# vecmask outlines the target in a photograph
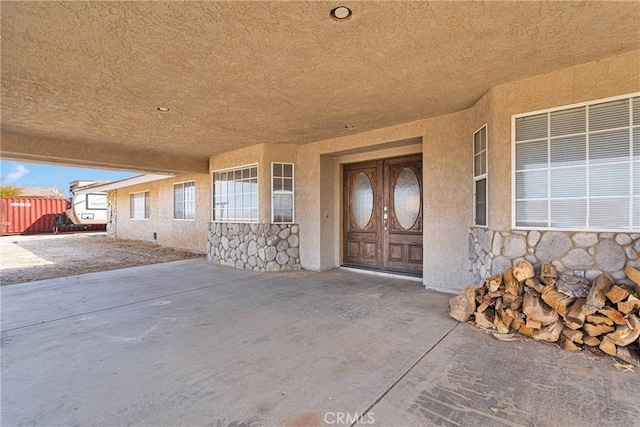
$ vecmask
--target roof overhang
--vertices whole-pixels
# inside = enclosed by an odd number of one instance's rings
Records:
[[[93,185],[82,187],[74,191],[74,194],[78,195],[96,192],[101,192],[123,188],[132,186],[142,184],[174,177],[175,175],[146,174],[104,184]]]
[[[339,2],[316,1],[70,2],[3,2],[1,10],[2,151],[5,158],[107,167],[151,173],[207,172],[209,156],[258,144],[303,144],[337,138],[460,111],[473,105],[493,87],[537,75],[630,52],[640,50],[640,3],[636,1],[462,1],[347,1]],[[352,9],[352,17],[340,23],[329,14],[339,5]]]

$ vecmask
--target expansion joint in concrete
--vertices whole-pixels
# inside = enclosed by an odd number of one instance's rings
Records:
[[[436,342],[430,347],[410,366],[391,384],[384,391],[370,406],[361,413],[359,418],[348,427],[353,427],[359,424],[362,420],[393,388],[413,370],[416,365],[417,365],[434,349],[460,324],[456,323]]]

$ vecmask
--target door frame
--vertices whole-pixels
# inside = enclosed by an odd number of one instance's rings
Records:
[[[339,173],[340,208],[339,217],[339,261],[341,266],[387,273],[418,277],[422,277],[424,266],[423,252],[424,238],[424,177],[422,152],[385,157],[380,157],[358,161],[340,162]],[[379,233],[377,243],[379,247],[379,261],[376,266],[357,263],[346,262],[347,257],[346,248],[348,244],[348,230],[347,217],[351,194],[351,188],[347,188],[347,170],[351,166],[364,169],[374,167],[378,164],[379,181],[377,194],[374,193],[374,203],[372,218],[378,217]],[[420,175],[415,170],[420,186],[420,211],[415,224],[419,224],[420,233],[417,239],[417,233],[403,230],[387,231],[383,230],[384,224],[382,217],[382,212],[385,200],[390,212],[393,208],[393,190],[395,182],[390,181],[394,178],[390,175],[394,165],[412,164],[420,164]],[[405,234],[413,234],[413,248],[417,250],[420,245],[419,263],[414,262],[415,268],[410,269],[400,268],[394,268],[391,261],[384,258],[390,256],[390,234],[398,235]],[[395,213],[389,216],[389,220],[387,225],[391,228],[392,221],[395,217]],[[372,186],[377,185],[372,182]]]

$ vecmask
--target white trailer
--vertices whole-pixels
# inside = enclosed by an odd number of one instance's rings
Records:
[[[69,207],[66,213],[67,218],[75,225],[102,225],[107,223],[107,195],[106,191],[94,191],[90,187],[103,184],[103,182],[89,181],[74,181],[70,183],[69,200]]]

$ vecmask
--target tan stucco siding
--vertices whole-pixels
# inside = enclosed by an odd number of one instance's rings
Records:
[[[119,189],[117,191],[117,238],[153,241],[153,233],[157,232],[157,243],[164,246],[180,248],[205,253],[207,248],[207,227],[211,219],[211,186],[208,174],[186,174],[167,179]],[[195,181],[196,199],[196,220],[174,220],[174,214],[173,185],[178,182]],[[130,193],[150,191],[150,219],[130,219]]]
[[[471,282],[471,275],[467,273],[467,229],[471,222],[471,136],[466,132],[469,128],[469,111],[458,113],[372,132],[338,140],[313,144],[317,150],[301,150],[298,159],[301,169],[312,175],[318,170],[320,215],[304,215],[309,221],[299,221],[301,233],[301,260],[314,261],[317,269],[326,269],[341,265],[341,237],[340,224],[341,202],[339,166],[343,164],[422,152],[424,175],[424,282],[427,287],[444,289],[449,288],[451,279],[466,283]],[[315,200],[309,194],[302,205],[307,211]],[[377,147],[379,151],[370,151],[372,145]],[[352,153],[360,149],[361,153]]]
[[[210,173],[216,171],[254,164],[258,164],[259,219],[257,223],[267,223],[271,222],[271,162],[295,163],[298,147],[294,145],[284,144],[259,144],[250,147],[232,151],[210,157],[209,169]],[[296,169],[295,174],[299,173]]]
[[[197,159],[179,156],[174,156],[101,143],[98,151],[94,144],[85,144],[55,137],[13,132],[3,128],[1,133],[2,145],[2,154],[4,159],[15,159],[72,166],[81,166],[154,173],[203,173],[208,169],[206,160],[199,158]]]
[[[487,120],[489,124],[488,132],[489,148],[488,160],[489,182],[489,228],[500,230],[511,229],[511,153],[512,149],[511,122],[512,115],[616,96],[640,91],[640,50],[629,53],[552,72],[493,88],[485,97],[489,105]]]
[[[342,186],[340,173],[342,164],[417,153],[422,151],[422,140],[423,130],[414,123],[310,144],[299,149],[296,166],[297,170],[296,191],[297,221],[300,225],[300,256],[304,268],[322,270],[333,268],[341,264],[341,214]]]
[[[468,253],[467,230],[473,220],[472,201],[473,197],[472,180],[472,141],[473,123],[470,119],[470,110],[430,120],[425,123],[425,132],[423,148],[424,190],[424,248],[423,281],[426,287],[438,289],[453,289],[459,284],[469,284],[472,280],[467,264]]]
[[[301,229],[301,259],[305,268],[325,269],[340,265],[340,228],[339,163],[400,155],[406,148],[397,146],[401,141],[421,140],[424,163],[424,281],[426,286],[444,289],[459,289],[473,280],[468,268],[468,228],[473,225],[472,135],[484,124],[488,124],[489,146],[489,228],[511,229],[511,115],[520,113],[639,91],[639,51],[603,60],[565,69],[494,88],[472,107],[459,113],[422,120],[378,130],[309,144],[298,151],[297,169],[302,172],[297,174],[297,216]]]
[[[495,87],[468,109],[455,113],[300,146],[263,144],[211,157],[210,170],[232,167],[258,162],[260,169],[260,222],[270,222],[270,161],[293,161],[295,165],[295,187],[296,221],[300,226],[300,258],[303,269],[323,270],[339,266],[341,262],[341,164],[422,152],[424,173],[424,285],[433,288],[456,291],[473,282],[469,266],[468,230],[473,224],[473,180],[472,143],[473,133],[484,125],[488,126],[488,151],[489,229],[510,230],[511,223],[511,116],[517,114],[640,91],[640,50],[610,58],[577,66]]]

